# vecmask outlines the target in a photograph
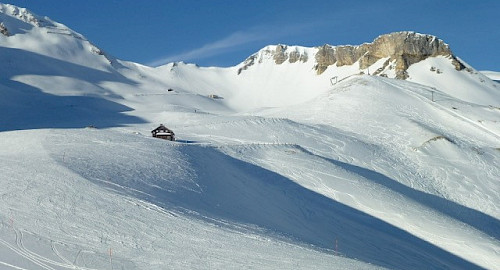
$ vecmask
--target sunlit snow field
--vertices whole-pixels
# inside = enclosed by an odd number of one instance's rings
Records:
[[[201,68],[191,64],[178,63],[152,68],[115,59],[101,52],[83,37],[62,25],[49,21],[40,28],[13,16],[13,6],[1,5],[1,18],[12,31],[12,36],[0,38],[0,269],[383,269],[497,269],[500,264],[500,84],[471,68],[457,72],[446,57],[429,58],[410,67],[407,81],[360,74],[358,66],[330,67],[320,76],[313,70],[314,58],[304,63],[276,65],[263,50],[257,53],[262,61],[238,73],[240,66],[228,68]],[[163,123],[175,132],[177,140],[173,142],[152,138],[150,131]],[[314,48],[293,47],[312,56]],[[370,67],[373,71],[382,65],[382,61]],[[431,67],[439,68],[443,73],[430,72]]]

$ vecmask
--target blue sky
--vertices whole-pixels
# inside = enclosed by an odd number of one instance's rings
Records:
[[[3,2],[25,7],[39,15],[46,16],[65,25],[82,34],[103,50],[117,58],[154,66],[174,61],[182,61],[205,66],[230,66],[238,64],[266,45],[276,44],[299,45],[312,47],[325,44],[340,45],[350,44],[355,45],[371,41],[379,35],[396,31],[409,30],[438,36],[451,46],[454,53],[477,69],[500,71],[500,56],[498,52],[500,41],[500,0],[409,0],[354,0],[348,1],[326,0],[255,1],[233,0],[80,0],[4,0]]]

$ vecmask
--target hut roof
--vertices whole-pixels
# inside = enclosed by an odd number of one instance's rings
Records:
[[[172,130],[168,129],[167,127],[162,124],[159,125],[161,126],[159,126],[155,129],[150,132],[160,134],[160,132],[165,133],[174,134]]]

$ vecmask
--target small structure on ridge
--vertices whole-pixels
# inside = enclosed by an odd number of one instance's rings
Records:
[[[153,137],[167,140],[174,141],[175,139],[175,133],[171,130],[166,127],[162,124],[159,124],[161,125],[155,129],[151,131]]]
[[[209,94],[208,97],[212,99],[222,99],[224,98],[215,94]]]

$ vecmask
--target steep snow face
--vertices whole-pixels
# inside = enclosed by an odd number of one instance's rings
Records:
[[[11,29],[13,29],[9,31],[13,34],[20,33],[23,29],[19,26],[27,26],[24,24],[29,24],[34,27],[55,27],[57,24],[46,17],[43,18],[30,12],[30,11],[25,8],[20,8],[13,5],[0,3],[0,13],[2,13],[2,22]],[[8,17],[12,17],[14,19],[9,19]]]
[[[27,10],[10,5],[1,4],[0,20],[9,34],[0,36],[0,98],[0,115],[0,130],[13,129],[20,129],[25,125],[33,128],[48,127],[71,127],[93,125],[109,126],[111,117],[113,123],[140,122],[137,118],[121,114],[132,109],[112,100],[122,99],[121,94],[134,91],[137,84],[134,79],[141,77],[130,72],[125,76],[119,73],[117,69],[126,69],[127,64],[109,57],[79,34],[63,25],[33,14]],[[117,94],[114,89],[121,89],[121,93]],[[60,119],[54,124],[53,118]],[[115,87],[106,87],[111,84]]]
[[[21,50],[63,61],[69,62],[87,67],[104,71],[110,71],[109,65],[112,60],[99,49],[88,41],[85,37],[62,24],[53,21],[47,17],[41,17],[34,14],[24,8],[19,8],[15,6],[6,4],[0,4],[0,20],[10,35],[0,38],[0,46],[14,50]]]

